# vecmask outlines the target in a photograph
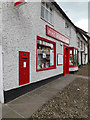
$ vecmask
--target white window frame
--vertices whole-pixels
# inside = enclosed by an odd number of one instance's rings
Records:
[[[41,17],[43,19],[52,25],[52,26],[54,22],[54,20],[53,20],[53,10],[52,7],[46,2],[43,1],[41,2]],[[42,7],[44,8],[44,15],[42,16]],[[46,11],[48,11],[47,13],[48,13],[48,18],[46,18]],[[52,18],[50,18],[52,14]],[[48,5],[48,8],[47,8],[47,5]],[[44,2],[44,4],[42,4]],[[51,10],[50,10],[51,9]],[[44,16],[44,17],[43,17]]]
[[[67,21],[65,21],[65,32],[68,37],[71,37],[71,28]]]
[[[77,41],[78,44],[79,49],[80,47],[80,38],[78,36],[78,43]]]

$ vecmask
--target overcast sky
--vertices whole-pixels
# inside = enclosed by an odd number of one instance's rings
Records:
[[[69,2],[63,2],[67,0],[55,0],[59,2],[58,3],[60,6],[72,21],[75,25],[81,28],[86,31],[88,31],[88,0],[81,0],[84,2],[72,2],[72,0],[69,0]],[[76,1],[78,0],[74,0]]]

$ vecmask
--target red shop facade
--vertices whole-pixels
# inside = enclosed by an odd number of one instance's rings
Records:
[[[68,73],[74,71],[78,70],[78,49],[74,47],[69,47],[70,43],[70,40],[66,37],[52,28],[46,25],[46,34],[47,36],[55,39],[54,41],[50,40],[49,39],[38,36],[37,35],[36,42],[36,72],[48,70],[52,69],[56,69],[59,66],[63,66],[63,70],[62,71],[63,75],[70,74]],[[30,62],[30,53],[28,52],[23,51],[19,51],[19,86],[21,86],[29,83],[30,81],[30,65],[29,60]],[[56,43],[57,44],[55,41],[57,41],[57,40],[63,43],[63,53],[61,54],[62,53],[57,53]],[[25,77],[26,75],[27,77],[27,78]]]
[[[58,32],[52,28],[50,26],[46,25],[46,35],[59,41],[63,43],[63,54],[59,53],[56,52],[56,42],[54,42],[45,38],[38,36],[37,35],[36,50],[36,71],[40,71],[52,69],[56,69],[56,66],[63,65],[63,75],[65,75],[69,73],[70,72],[77,71],[78,69],[78,49],[74,47],[70,47],[70,39],[69,39],[65,36]],[[57,56],[57,60],[56,58]],[[51,56],[53,57],[50,57]],[[62,59],[64,60],[61,60]],[[42,61],[44,62],[41,62]]]

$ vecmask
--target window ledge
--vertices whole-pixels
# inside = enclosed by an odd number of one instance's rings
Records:
[[[40,16],[41,19],[49,24],[53,27],[54,27],[54,25],[47,21],[45,18],[41,17]]]
[[[56,66],[54,67],[46,68],[40,69],[36,69],[37,72],[41,71],[50,70],[58,68]]]

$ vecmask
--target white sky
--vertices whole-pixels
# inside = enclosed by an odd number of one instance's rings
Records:
[[[63,10],[75,25],[86,31],[88,31],[88,1],[90,0],[78,0],[80,1],[74,0],[76,1],[72,0],[55,0],[59,2],[58,3]],[[84,2],[79,2],[82,1]],[[68,2],[65,2],[66,1]]]
[[[89,2],[90,0],[54,0],[57,2]]]

